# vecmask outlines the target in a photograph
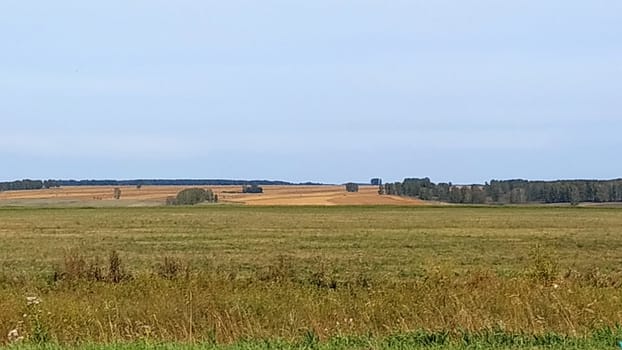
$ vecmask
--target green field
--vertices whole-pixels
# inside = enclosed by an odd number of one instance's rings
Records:
[[[8,344],[6,334],[15,329],[27,344],[43,343],[52,346],[79,344],[131,344],[124,347],[147,347],[165,342],[161,347],[177,348],[194,344],[232,348],[457,348],[611,348],[622,334],[617,326],[622,323],[622,208],[496,207],[250,207],[217,205],[197,207],[117,208],[0,209],[0,343]],[[36,297],[39,302],[28,305],[26,297]],[[120,260],[109,258],[115,250]]]

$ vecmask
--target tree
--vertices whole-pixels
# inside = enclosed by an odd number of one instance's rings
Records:
[[[515,188],[510,191],[510,197],[509,201],[514,204],[525,203],[527,200],[526,191],[522,188]]]
[[[113,198],[117,200],[120,199],[121,195],[121,189],[118,187],[116,187],[115,189],[114,187]]]
[[[463,186],[460,188],[461,196],[461,203],[466,203],[464,204],[472,203],[472,192],[470,187],[468,186]]]
[[[472,185],[471,188],[471,202],[474,204],[482,204],[486,203],[486,193],[481,187],[481,186],[476,185]]]
[[[346,190],[348,192],[358,192],[359,190],[359,185],[355,183],[350,182],[345,184]]]
[[[55,187],[60,187],[58,183],[56,181],[52,180],[46,180],[44,181],[43,182],[43,187],[47,189]]]
[[[449,199],[450,202],[453,203],[462,203],[463,201],[463,197],[462,192],[460,187],[454,186],[450,188]]]
[[[580,200],[580,195],[578,189],[575,187],[573,187],[570,191],[570,201],[571,205],[575,206],[579,204]]]

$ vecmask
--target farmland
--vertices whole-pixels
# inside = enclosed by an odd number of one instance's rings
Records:
[[[228,344],[233,348],[265,348],[266,344],[294,347],[372,348],[453,347],[488,344],[492,348],[521,344],[602,348],[621,336],[617,326],[622,323],[622,251],[622,210],[613,208],[375,206],[265,206],[209,205],[192,207],[75,208],[0,208],[0,335],[15,329],[28,340],[57,344],[99,344],[173,342],[177,344]],[[114,250],[118,258],[115,270],[110,266]],[[36,296],[36,304],[26,300]]]
[[[126,206],[156,206],[164,204],[167,197],[172,196],[186,187],[182,186],[144,186],[140,188],[132,186],[120,186],[121,194],[120,200],[115,200],[113,196],[115,186],[76,186],[34,190],[0,192],[0,206],[82,206],[103,207]],[[219,195],[221,202],[232,204],[261,205],[320,205],[324,206],[351,205],[422,205],[421,201],[414,199],[396,196],[379,196],[377,186],[361,186],[359,193],[346,193],[344,186],[327,185],[317,186],[263,186],[264,194],[247,194],[241,192],[241,186],[208,186]]]

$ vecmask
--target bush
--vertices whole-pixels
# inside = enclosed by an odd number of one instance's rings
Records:
[[[348,192],[358,192],[359,190],[359,185],[355,183],[346,183],[345,185],[347,193]]]
[[[263,188],[255,184],[253,184],[249,186],[243,186],[242,188],[242,192],[245,193],[263,193]]]

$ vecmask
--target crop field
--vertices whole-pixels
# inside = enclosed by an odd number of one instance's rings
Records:
[[[207,349],[409,349],[413,348],[480,349],[516,348],[589,349],[614,348],[622,333],[622,208],[410,206],[283,206],[202,205],[193,207],[46,208],[0,207],[0,344],[28,349],[43,345],[51,349],[79,344],[92,349],[134,348]]]
[[[355,193],[347,193],[344,186],[326,185],[319,185],[307,186],[291,185],[289,186],[262,186],[265,192],[261,194],[250,194],[241,192],[241,186],[200,186],[211,189],[219,195],[221,203],[256,205],[315,205],[326,206],[349,205],[422,205],[422,201],[416,199],[396,196],[378,195],[378,186],[360,186],[360,191]],[[76,186],[34,190],[0,192],[0,206],[83,206],[102,207],[153,206],[164,205],[167,197],[174,196],[180,191],[189,186],[144,186],[140,188],[133,186],[121,186],[121,198],[117,201],[113,196],[115,186]]]

